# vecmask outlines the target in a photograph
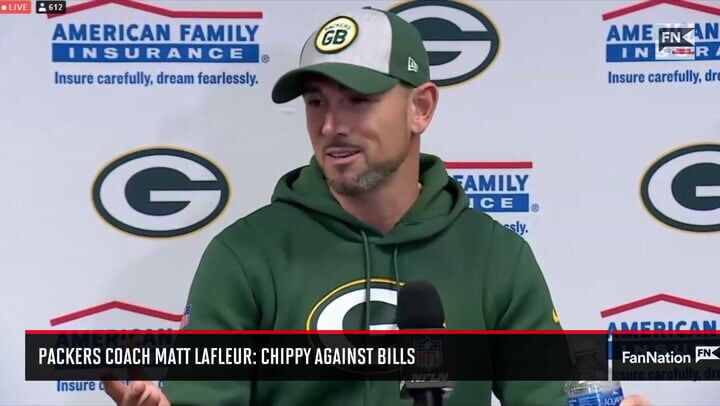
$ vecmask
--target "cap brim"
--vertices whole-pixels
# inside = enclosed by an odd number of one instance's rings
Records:
[[[380,72],[364,67],[343,63],[327,62],[296,69],[286,73],[278,79],[272,91],[272,100],[276,103],[284,103],[294,99],[302,94],[304,90],[304,78],[309,74],[317,74],[328,77],[355,91],[364,94],[373,94],[387,91],[399,83],[398,79],[386,75]]]

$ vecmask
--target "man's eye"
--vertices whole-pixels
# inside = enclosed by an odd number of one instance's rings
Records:
[[[365,97],[354,97],[351,99],[353,103],[365,103],[369,101],[369,98]]]
[[[307,103],[307,105],[316,107],[320,105],[321,101],[318,99],[308,99],[306,103]]]

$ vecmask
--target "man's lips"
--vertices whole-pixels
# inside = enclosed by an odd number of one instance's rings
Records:
[[[325,154],[333,158],[345,158],[356,154],[360,152],[360,149],[355,147],[329,147],[324,150]]]

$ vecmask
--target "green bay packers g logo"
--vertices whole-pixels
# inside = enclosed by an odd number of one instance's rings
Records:
[[[365,330],[364,319],[365,299],[366,295],[364,278],[341,285],[323,297],[311,310],[306,321],[306,330]],[[370,330],[390,330],[397,329],[395,318],[397,299],[397,286],[394,280],[378,278],[371,278],[369,300]]]
[[[359,279],[342,285],[331,291],[317,302],[310,311],[306,321],[306,330],[366,330],[365,317],[366,279]],[[369,330],[397,330],[396,320],[397,286],[394,280],[378,278],[370,278],[369,305]],[[361,336],[350,334],[321,334],[315,338],[311,338],[311,344],[318,348],[344,348],[374,346],[388,347],[393,345],[393,339],[385,343],[383,334],[368,342],[359,342]],[[375,359],[371,369],[361,365],[335,366],[341,370],[353,373],[360,373],[381,374],[392,373],[397,367],[378,365]]]
[[[357,24],[352,18],[342,16],[332,19],[320,28],[315,39],[315,45],[317,50],[323,53],[332,53],[337,52],[349,46],[357,36],[358,30]]]

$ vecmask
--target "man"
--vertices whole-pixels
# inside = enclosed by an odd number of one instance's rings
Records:
[[[190,291],[188,305],[192,308],[188,330],[247,330],[264,329],[303,330],[369,329],[376,325],[393,324],[395,294],[402,282],[419,278],[433,282],[442,297],[448,326],[454,329],[538,330],[560,329],[546,284],[526,241],[485,215],[470,209],[463,189],[449,177],[440,158],[420,153],[420,135],[428,128],[438,102],[438,88],[430,81],[428,57],[416,28],[392,14],[366,7],[331,18],[308,39],[301,53],[301,67],[282,76],[272,90],[273,101],[282,104],[302,95],[306,108],[307,128],[315,154],[309,165],[287,173],[277,184],[271,204],[235,222],[213,239],[203,256]],[[367,405],[408,404],[399,398],[397,382],[176,382],[166,382],[165,395],[157,388],[139,381],[128,387],[119,382],[106,382],[108,394],[120,405],[217,404]],[[560,382],[482,382],[458,382],[447,404],[490,405],[492,391],[506,405],[561,405],[566,403]],[[643,405],[645,401],[628,399],[622,406]]]

